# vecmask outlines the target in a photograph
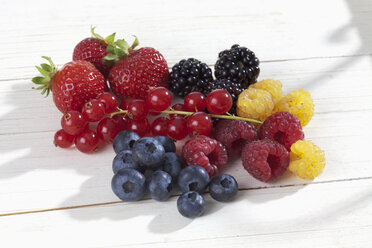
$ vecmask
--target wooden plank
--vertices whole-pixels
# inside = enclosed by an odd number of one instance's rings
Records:
[[[5,239],[10,238],[7,233],[17,232],[18,239],[13,239],[11,244],[16,244],[20,247],[31,240],[21,237],[31,237],[38,242],[39,247],[44,247],[58,240],[56,247],[134,247],[200,247],[204,244],[208,247],[231,247],[251,246],[256,247],[369,247],[372,240],[370,233],[372,226],[372,217],[370,213],[372,209],[371,193],[372,179],[351,182],[325,183],[313,185],[270,189],[241,191],[234,202],[226,204],[215,202],[207,195],[207,211],[204,216],[193,220],[186,219],[177,213],[176,204],[176,197],[166,202],[143,201],[135,203],[122,203],[108,206],[92,207],[87,208],[3,217],[0,220],[0,229]]]
[[[278,1],[251,1],[244,0],[234,1],[234,4],[227,4],[223,1],[199,1],[195,0],[179,3],[168,1],[159,3],[149,0],[141,0],[133,4],[118,1],[110,8],[105,2],[93,1],[88,5],[80,1],[69,0],[51,5],[37,0],[33,5],[23,9],[19,4],[5,4],[0,21],[0,43],[2,47],[0,54],[1,80],[20,78],[30,78],[37,73],[33,66],[41,62],[40,55],[50,55],[56,63],[61,64],[71,60],[72,51],[77,42],[89,35],[89,26],[93,24],[98,26],[100,33],[107,34],[117,31],[119,36],[129,37],[133,34],[139,35],[142,45],[155,47],[164,54],[170,66],[183,58],[196,57],[212,66],[215,62],[219,51],[228,48],[233,44],[239,43],[253,49],[262,61],[297,59],[313,57],[345,56],[365,54],[372,54],[372,34],[368,32],[371,21],[372,5],[370,1],[347,1],[332,0],[328,1],[316,0],[310,2]],[[27,29],[24,19],[19,17],[27,17]],[[159,7],[166,3],[167,8]],[[142,6],[140,12],[137,6]]]

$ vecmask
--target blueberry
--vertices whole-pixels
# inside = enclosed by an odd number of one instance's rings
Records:
[[[159,201],[164,201],[168,199],[170,197],[172,189],[172,177],[167,173],[163,171],[159,170],[154,172],[153,172],[149,180],[148,185],[148,190],[152,199]]]
[[[185,167],[181,170],[179,175],[178,178],[178,185],[182,192],[195,191],[200,192],[198,193],[203,193],[205,189],[209,182],[209,176],[207,172],[204,168],[197,165],[193,165]]]
[[[178,199],[177,202],[177,206],[179,213],[185,217],[190,218],[195,218],[199,216],[204,212],[206,208],[206,204],[204,199],[202,195],[201,196],[198,192],[192,191],[191,191],[183,193]]]
[[[146,179],[144,175],[136,170],[132,169],[121,169],[116,173],[112,179],[111,186],[113,191],[121,200],[126,201],[137,201],[141,199],[144,195],[146,191]]]
[[[174,182],[176,182],[178,178],[179,174],[181,170],[184,166],[184,162],[182,158],[175,153],[171,152],[166,152],[164,162],[162,166],[162,170],[170,174]]]
[[[145,168],[148,169],[154,170],[158,168],[163,164],[165,156],[165,152],[163,147],[160,142],[159,142],[153,138],[149,137],[145,137],[136,141],[133,146],[132,151],[133,159],[136,163]]]
[[[124,150],[131,150],[131,149],[133,145],[136,140],[140,139],[140,137],[136,133],[131,131],[125,130],[126,131],[121,131],[121,132],[117,134],[113,142],[113,147],[115,151],[117,154]]]
[[[155,136],[157,137],[153,137],[162,144],[164,148],[165,152],[176,152],[176,147],[174,142],[171,138],[164,136]]]
[[[129,150],[124,150],[117,154],[114,159],[112,164],[112,168],[115,175],[120,169],[134,169],[139,171],[142,172],[140,167],[134,163],[132,156],[132,152]]]
[[[230,175],[226,174],[222,174],[215,177],[211,180],[209,187],[209,189],[211,197],[217,201],[223,202],[227,202],[232,200],[236,195],[238,191],[238,185],[235,179],[235,178]]]

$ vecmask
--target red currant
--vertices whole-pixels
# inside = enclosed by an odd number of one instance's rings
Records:
[[[105,113],[108,114],[109,114],[116,111],[116,109],[118,106],[118,101],[115,95],[109,92],[104,92],[104,93],[100,95],[97,99],[98,100],[103,103],[104,103],[105,107]]]
[[[160,111],[166,110],[171,104],[172,100],[172,96],[169,90],[163,87],[159,87],[152,89],[148,94],[146,100],[147,105],[151,110]]]
[[[133,119],[142,120],[140,119],[145,119],[149,112],[149,109],[145,101],[140,99],[135,99],[131,101],[128,106],[128,112]]]
[[[55,133],[54,138],[54,144],[56,147],[67,148],[71,146],[74,142],[74,136],[67,133],[62,129],[61,129]]]
[[[130,122],[128,126],[128,130],[130,130],[137,133],[138,135],[142,137],[146,135],[149,131],[150,127],[150,124],[147,118],[139,120],[134,119]]]
[[[132,98],[125,98],[124,100],[123,98],[120,104],[120,109],[124,110],[128,110],[129,103],[133,100],[135,99]]]
[[[105,107],[104,103],[103,103],[98,100],[94,99],[84,104],[82,111],[83,117],[89,122],[96,122],[100,120],[104,117],[105,113]]]
[[[81,133],[75,137],[75,145],[78,150],[84,153],[90,153],[96,150],[98,146],[99,140],[97,134],[93,131],[87,128]]]
[[[208,135],[211,133],[213,126],[212,120],[210,116],[204,112],[197,112],[193,114],[187,119],[187,128],[189,133],[195,135]]]
[[[118,133],[122,130],[120,124],[116,121],[111,118],[105,118],[101,120],[97,126],[97,134],[99,138],[100,139],[105,142],[108,143],[112,142]]]
[[[155,136],[166,136],[167,134],[167,119],[166,119],[163,117],[158,117],[160,118],[155,119],[152,124],[151,127],[152,134]]]
[[[175,117],[168,120],[167,125],[167,136],[169,136],[169,137],[177,140],[181,140],[185,138],[186,137],[188,133],[187,129],[186,120],[183,118],[177,117]]]
[[[229,111],[232,105],[232,98],[230,94],[226,90],[222,89],[216,89],[209,93],[207,97],[207,107],[208,111],[212,114],[222,115]]]
[[[119,114],[115,115],[111,118],[115,121],[120,125],[121,130],[127,130],[128,128],[128,126],[131,120],[130,119],[126,114]]]
[[[186,111],[186,109],[184,105],[185,104],[176,104],[171,107],[171,108],[177,111]],[[170,114],[170,116],[169,114],[170,118],[176,117],[180,117],[182,118],[186,115],[174,114]]]
[[[187,95],[186,96],[184,100],[184,105],[187,111],[193,112],[198,111],[204,111],[204,110],[206,107],[206,98],[202,93],[198,92],[192,92]]]
[[[83,118],[83,116],[80,112],[76,111],[68,111],[61,119],[61,125],[64,131],[69,134],[72,135],[76,135],[80,133],[84,130],[87,125],[87,121]]]

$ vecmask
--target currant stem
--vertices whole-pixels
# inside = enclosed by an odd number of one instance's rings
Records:
[[[262,124],[262,122],[260,121],[248,118],[241,117],[229,114],[223,115],[208,114],[213,118],[223,119],[227,119],[240,120],[250,122],[260,124]],[[168,114],[176,114],[189,116],[195,113],[196,112],[179,111],[171,109],[171,110],[158,111],[150,110],[150,112],[158,112]],[[119,108],[116,109],[119,111],[109,114],[110,119],[111,118],[115,115],[120,114],[127,114],[128,112],[128,110],[123,110]]]

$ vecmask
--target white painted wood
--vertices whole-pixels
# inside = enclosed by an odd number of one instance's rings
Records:
[[[8,237],[7,232],[15,232],[19,235],[28,234],[38,241],[38,247],[48,247],[52,244],[58,247],[138,247],[166,247],[231,247],[270,247],[370,247],[372,222],[371,210],[372,206],[371,195],[372,179],[359,181],[331,183],[261,190],[240,191],[236,201],[228,204],[218,203],[206,196],[208,207],[205,215],[194,220],[187,219],[179,215],[176,209],[176,197],[166,202],[143,201],[135,203],[122,203],[108,206],[92,207],[62,211],[3,217],[0,222],[0,229],[5,238]],[[14,239],[18,247],[23,247],[29,240]]]
[[[211,65],[215,62],[218,52],[236,43],[244,44],[254,50],[261,60],[265,61],[315,57],[340,56],[360,54],[372,54],[372,38],[370,30],[372,8],[370,0],[357,1],[353,0],[344,1],[336,0],[293,1],[289,0],[277,1],[252,1],[240,0],[230,4],[223,1],[162,1],[140,0],[135,3],[128,1],[110,1],[110,5],[101,1],[92,1],[88,2],[71,0],[51,4],[38,0],[30,4],[26,2],[6,3],[2,5],[1,25],[3,32],[0,33],[0,67],[3,71],[0,75],[0,80],[19,78],[30,78],[36,74],[33,66],[41,62],[41,55],[51,56],[57,64],[63,64],[71,59],[73,49],[79,40],[89,36],[89,25],[98,25],[97,31],[105,35],[117,31],[119,36],[129,39],[131,35],[137,34],[143,46],[153,46],[163,53],[169,64],[172,65],[184,57],[195,57]]]
[[[372,220],[371,181],[372,173],[370,151],[372,112],[372,44],[372,32],[371,28],[372,4],[369,0],[260,1],[240,0],[232,2],[207,0],[203,1],[110,1],[63,1],[51,3],[47,1],[0,1],[1,11],[0,24],[0,233],[10,233],[1,238],[2,247],[23,247],[38,243],[38,247],[239,247],[370,247],[372,240],[370,235]],[[311,92],[316,106],[314,118],[305,129],[306,138],[313,141],[326,151],[327,165],[324,173],[313,182],[305,181],[288,174],[270,185],[256,181],[243,170],[238,159],[226,171],[236,177],[242,190],[237,200],[230,204],[213,203],[208,197],[208,212],[204,217],[192,221],[181,218],[175,207],[176,196],[164,204],[148,200],[135,203],[112,203],[118,200],[110,190],[112,150],[109,146],[95,155],[86,155],[73,150],[63,150],[52,147],[53,134],[59,127],[60,113],[55,109],[51,98],[43,99],[32,87],[30,79],[37,74],[34,65],[41,63],[40,55],[50,55],[59,66],[70,60],[73,47],[80,40],[89,36],[90,24],[98,26],[97,31],[105,35],[117,30],[119,36],[139,35],[142,46],[153,46],[162,52],[171,66],[182,58],[195,57],[212,66],[219,52],[235,43],[245,45],[254,50],[261,61],[261,78],[271,77],[282,81],[286,92],[301,87]],[[61,210],[35,214],[29,211],[46,211],[56,208]],[[90,208],[86,204],[109,204]],[[28,214],[3,216],[21,212]],[[79,207],[72,210],[65,210],[70,207]]]

